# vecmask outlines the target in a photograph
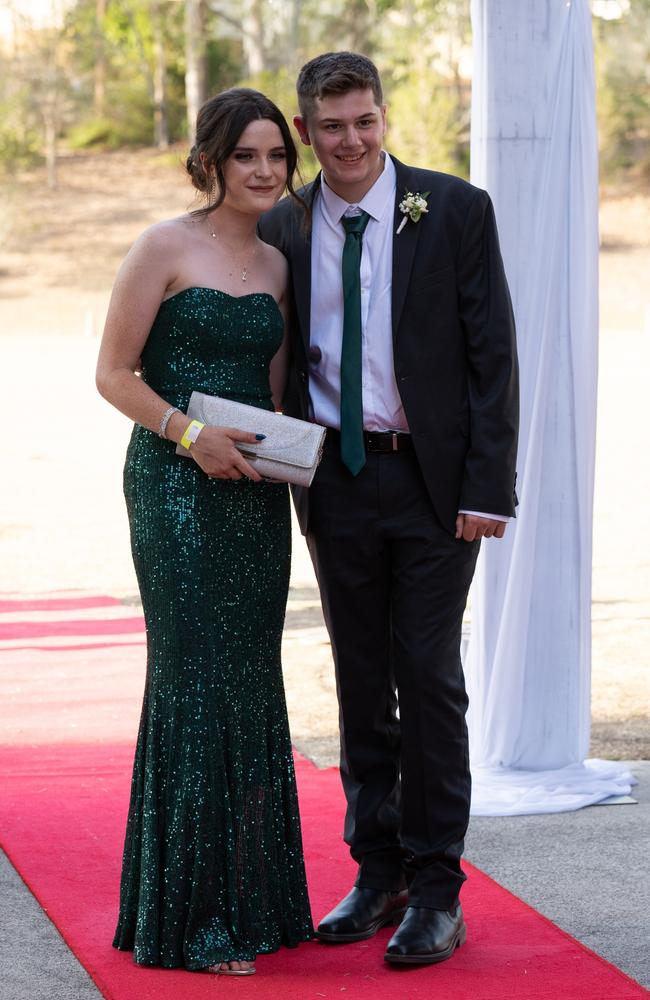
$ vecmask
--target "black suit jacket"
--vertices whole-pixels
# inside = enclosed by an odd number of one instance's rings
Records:
[[[407,166],[394,159],[397,176],[394,233],[404,217],[398,207],[406,191],[427,194],[428,212],[416,223],[409,220],[399,235],[393,236],[392,318],[395,377],[425,483],[439,521],[453,534],[459,508],[513,517],[516,501],[514,490],[518,424],[518,374],[514,320],[499,247],[493,208],[487,193],[454,176]],[[311,235],[304,222],[304,212],[292,199],[284,199],[260,220],[260,238],[280,249],[290,261],[292,363],[285,403],[286,412],[309,420],[308,392],[311,274]],[[308,490],[294,494],[302,531],[308,526]],[[320,176],[300,193],[310,205],[320,184]]]

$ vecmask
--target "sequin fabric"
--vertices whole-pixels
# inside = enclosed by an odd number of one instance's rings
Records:
[[[290,569],[290,523],[288,493],[285,485],[209,479],[193,461],[175,455],[175,445],[136,425],[128,449],[124,477],[133,553],[147,628],[147,677],[135,758],[123,862],[119,920],[113,945],[133,952],[136,963],[197,970],[227,960],[246,960],[311,938],[313,931],[307,894],[293,764],[281,670],[280,647]],[[162,303],[142,355],[143,379],[171,403],[185,409],[193,388],[271,409],[268,366],[282,338],[282,320],[273,297],[262,293],[236,298],[212,289],[191,288]]]

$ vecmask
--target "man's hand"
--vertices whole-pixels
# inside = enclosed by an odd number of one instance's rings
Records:
[[[463,538],[465,541],[470,542],[483,538],[488,538],[492,537],[499,538],[503,537],[506,527],[506,522],[496,520],[469,514],[458,514],[456,521],[456,539]]]

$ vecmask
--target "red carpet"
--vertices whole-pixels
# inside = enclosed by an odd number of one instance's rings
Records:
[[[119,869],[132,759],[132,741],[124,743],[125,714],[134,738],[142,682],[143,648],[135,671],[134,650],[121,647],[64,654],[49,647],[30,654],[4,644],[0,695],[4,720],[13,720],[0,751],[0,841],[16,868],[105,996],[117,1000],[197,1000],[227,993],[240,999],[303,1000],[334,997],[413,1000],[427,997],[448,1000],[629,1000],[648,996],[647,992],[479,872],[467,866],[470,877],[463,894],[469,940],[450,961],[438,966],[403,970],[390,968],[381,960],[389,930],[360,945],[330,947],[312,943],[257,960],[258,975],[248,980],[219,979],[205,975],[137,968],[129,955],[110,948],[116,918]],[[309,881],[314,915],[318,918],[349,888],[354,869],[340,840],[342,797],[336,771],[319,771],[299,757],[297,767]],[[28,716],[48,717],[54,725],[37,728]],[[121,700],[128,674],[128,710]],[[76,608],[59,608],[76,621]],[[3,621],[14,612],[1,607]],[[51,612],[53,607],[22,610]]]

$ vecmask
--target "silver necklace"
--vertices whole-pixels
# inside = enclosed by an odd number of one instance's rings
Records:
[[[239,271],[242,282],[246,282],[250,271],[257,255],[259,245],[256,238],[249,259],[243,258],[242,250],[237,250],[222,239],[214,230],[208,219],[211,237],[226,248],[234,258],[234,263]],[[235,269],[228,271],[228,277],[234,277]]]

